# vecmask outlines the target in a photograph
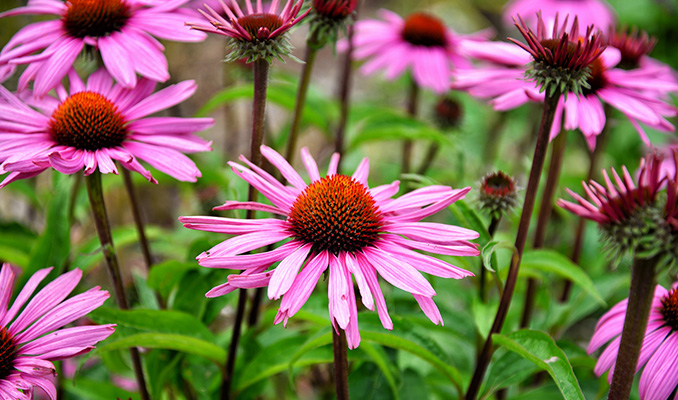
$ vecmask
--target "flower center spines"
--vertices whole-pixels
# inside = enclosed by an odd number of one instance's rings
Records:
[[[120,145],[127,135],[124,118],[115,105],[101,94],[89,91],[84,91],[72,95],[59,105],[53,113],[49,123],[49,131],[55,141],[59,144],[85,150],[96,150],[113,147]]]
[[[107,36],[116,31],[120,31],[131,17],[131,11],[129,6],[122,0],[69,0],[67,3],[67,10],[62,19],[66,30],[71,36],[79,38],[90,37],[102,37]]]
[[[5,327],[0,327],[0,380],[5,379],[14,369],[14,362],[16,358],[17,347],[14,339],[11,334],[7,331]]]
[[[435,47],[439,47],[443,48],[447,46],[446,26],[437,18],[427,13],[416,13],[411,15],[405,20],[402,32],[402,36],[404,40],[416,46]]]
[[[363,184],[350,177],[342,175],[331,175],[323,178],[309,185],[296,199],[289,214],[287,221],[296,239],[313,245],[313,252],[329,251],[336,255],[343,252],[355,253],[363,248],[372,244],[376,241],[383,225],[383,219],[376,202]]]

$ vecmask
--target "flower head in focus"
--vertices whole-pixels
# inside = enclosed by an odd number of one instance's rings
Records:
[[[485,40],[484,36],[478,34],[470,35],[460,35],[445,26],[439,18],[427,13],[414,13],[404,19],[393,12],[381,9],[378,13],[382,20],[361,20],[356,23],[354,38],[355,49],[353,55],[358,60],[368,60],[360,69],[365,74],[371,74],[379,70],[384,70],[386,79],[393,80],[408,70],[417,84],[441,94],[449,91],[451,80],[451,69],[461,67],[470,67],[470,63],[465,57],[464,48],[474,42]]]
[[[580,24],[584,26],[594,25],[604,31],[615,25],[616,16],[612,7],[604,0],[511,0],[505,7],[503,14],[503,18],[506,23],[511,25],[514,17],[518,15],[529,16],[525,19],[529,26],[536,26],[538,19],[535,15],[540,11],[545,21],[553,21],[559,15],[564,15],[577,16]]]
[[[676,252],[675,240],[677,236],[673,234],[670,225],[670,214],[676,207],[676,194],[659,192],[667,185],[667,178],[661,175],[662,157],[654,151],[642,159],[636,184],[624,165],[622,177],[611,168],[612,180],[605,169],[603,171],[605,186],[594,181],[582,182],[588,200],[568,189],[568,193],[575,199],[576,203],[559,199],[557,205],[582,217],[597,222],[607,247],[615,259],[631,251],[635,257],[647,258],[657,255],[666,257],[669,263]],[[669,186],[676,183],[675,175],[669,182]]]
[[[229,163],[235,173],[260,191],[273,205],[259,203],[230,201],[215,210],[247,209],[282,215],[284,220],[274,218],[247,220],[200,216],[180,217],[186,228],[236,235],[198,256],[199,264],[206,267],[244,270],[240,275],[229,275],[228,281],[207,293],[208,297],[220,296],[241,288],[268,287],[268,298],[282,299],[275,322],[287,322],[305,303],[324,272],[329,269],[328,293],[330,318],[333,325],[346,331],[349,347],[356,348],[360,341],[353,278],[356,283],[365,307],[372,310],[376,307],[383,326],[389,330],[393,327],[378,280],[378,275],[396,287],[411,293],[427,316],[435,323],[442,323],[442,318],[432,298],[437,293],[420,272],[443,277],[459,279],[473,274],[448,263],[418,252],[418,250],[453,256],[474,256],[479,254],[476,246],[468,241],[478,237],[478,233],[464,228],[420,220],[446,208],[455,201],[463,198],[471,188],[453,190],[445,186],[433,186],[417,189],[396,199],[391,198],[399,191],[399,182],[370,188],[367,183],[369,169],[368,158],[363,159],[352,176],[337,174],[338,154],[333,155],[326,176],[321,177],[317,165],[306,149],[302,149],[302,159],[312,182],[308,185],[281,155],[263,145],[262,154],[278,169],[291,186],[284,186],[272,176],[243,157],[239,158],[250,168],[234,162]],[[285,240],[290,240],[273,250],[256,254],[245,254],[249,251]]]
[[[192,31],[184,26],[186,16],[180,12],[182,4],[188,1],[152,2],[141,0],[70,0],[66,2],[55,0],[29,0],[27,5],[0,14],[0,18],[24,14],[55,15],[60,19],[33,23],[20,30],[0,52],[0,82],[10,75],[18,64],[29,64],[19,81],[19,90],[25,89],[30,81],[35,81],[33,88],[35,94],[41,97],[57,86],[70,69],[76,58],[87,45],[99,50],[105,67],[118,83],[127,88],[133,88],[137,82],[136,73],[155,81],[165,82],[169,77],[167,61],[163,53],[164,47],[153,36],[169,40],[194,42],[205,40],[206,34]],[[41,50],[40,54],[32,54]]]
[[[594,31],[594,25],[589,25],[584,34],[580,36],[578,20],[576,16],[568,31],[568,15],[560,26],[557,15],[554,21],[552,30],[549,35],[541,13],[538,13],[538,17],[536,33],[518,16],[519,21],[515,25],[528,44],[524,44],[514,39],[509,39],[529,53],[534,58],[525,75],[535,82],[542,92],[546,92],[552,95],[557,92],[565,96],[569,91],[579,96],[584,88],[590,88],[587,79],[590,75],[590,64],[599,57],[605,48],[599,31]]]
[[[86,85],[72,69],[70,73],[70,95],[62,86],[57,89],[58,99],[48,96],[41,99],[25,96],[26,102],[0,86],[0,174],[10,173],[0,184],[0,188],[15,180],[32,177],[51,167],[64,174],[72,174],[83,170],[87,176],[97,170],[103,173],[117,173],[116,161],[129,170],[138,172],[150,181],[157,182],[138,160],[143,160],[159,170],[179,180],[195,182],[200,172],[192,161],[182,153],[210,151],[210,144],[193,133],[211,127],[214,121],[210,118],[145,117],[156,112],[178,104],[193,94],[197,88],[193,81],[184,81],[153,93],[155,82],[142,78],[134,89],[126,89],[115,83],[104,68],[90,75]]]
[[[643,369],[639,384],[639,394],[641,400],[661,400],[676,399],[670,397],[675,391],[678,386],[678,333],[678,284],[670,291],[659,285],[655,289],[650,312],[649,319],[642,344],[640,355],[636,369],[636,373]],[[608,382],[612,382],[617,357],[621,340],[621,335],[624,323],[628,301],[626,298],[601,317],[596,327],[588,348],[588,354],[592,353],[608,342],[612,340],[600,356],[594,370],[598,377],[609,370]]]
[[[234,61],[246,58],[248,62],[264,59],[271,62],[274,57],[282,60],[283,55],[290,56],[291,46],[286,34],[292,27],[301,21],[309,13],[310,9],[299,15],[304,0],[288,0],[279,13],[280,0],[273,0],[265,12],[261,0],[257,1],[256,8],[252,5],[252,0],[247,0],[245,12],[241,9],[236,0],[231,0],[227,5],[223,0],[219,0],[222,9],[221,13],[207,5],[204,6],[207,11],[199,10],[209,23],[198,22],[187,24],[193,29],[225,36],[230,39],[231,52],[226,57],[225,61]]]
[[[56,388],[49,378],[57,373],[52,361],[62,360],[89,352],[100,341],[105,339],[113,333],[115,325],[102,325],[80,326],[58,329],[86,315],[103,304],[109,296],[108,292],[96,287],[66,300],[66,298],[77,285],[82,275],[80,269],[75,269],[60,276],[48,284],[31,299],[33,293],[52,268],[38,270],[27,282],[15,300],[10,304],[14,283],[14,273],[9,264],[3,264],[0,274],[0,397],[4,400],[29,400],[33,398],[34,387],[38,387],[45,391],[52,400],[56,399]]]

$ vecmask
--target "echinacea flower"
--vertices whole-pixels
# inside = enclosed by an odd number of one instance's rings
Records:
[[[583,35],[580,34],[578,19],[576,15],[568,32],[568,15],[561,25],[556,14],[551,33],[547,28],[540,12],[538,13],[536,33],[526,24],[522,17],[518,16],[519,21],[515,25],[526,41],[527,45],[510,37],[509,40],[521,47],[531,55],[533,60],[527,71],[527,76],[536,82],[541,92],[546,91],[552,95],[557,91],[566,97],[569,91],[579,95],[583,89],[588,87],[587,80],[591,63],[598,58],[605,48],[599,31],[594,31],[594,25],[589,25]]]
[[[82,275],[80,269],[75,269],[60,276],[48,284],[30,299],[40,282],[48,275],[52,268],[42,269],[33,274],[10,306],[14,282],[14,273],[9,264],[3,264],[0,274],[0,400],[29,400],[33,398],[34,387],[38,387],[45,391],[51,400],[56,400],[56,389],[49,377],[57,373],[51,361],[61,360],[89,352],[100,341],[105,339],[113,333],[115,325],[80,326],[58,329],[86,315],[103,304],[109,296],[108,292],[96,287],[66,300],[66,298],[77,285]]]
[[[485,37],[479,34],[467,35],[458,34],[450,29],[436,16],[426,13],[414,13],[404,19],[390,11],[382,9],[377,13],[382,20],[360,20],[355,25],[353,57],[358,60],[367,60],[361,68],[362,73],[367,75],[384,69],[386,79],[393,80],[408,70],[417,84],[441,94],[449,90],[451,79],[451,69],[461,67],[470,67],[470,62],[466,59],[463,49],[472,42],[484,41]]]
[[[678,86],[669,73],[662,73],[652,64],[648,68],[629,71],[615,68],[623,58],[620,51],[613,47],[608,47],[588,65],[586,77],[582,82],[579,95],[574,91],[566,98],[561,98],[556,108],[555,117],[550,134],[551,140],[564,129],[571,130],[580,129],[591,149],[595,148],[597,137],[606,125],[606,117],[603,104],[607,104],[621,111],[630,121],[643,141],[649,145],[649,139],[640,123],[661,131],[673,131],[675,127],[666,119],[677,114],[677,109],[664,100],[667,93],[678,90]],[[472,56],[492,64],[473,69],[456,70],[454,88],[466,90],[472,95],[490,100],[495,109],[503,111],[521,106],[529,101],[543,102],[544,94],[536,91],[533,82],[528,82],[521,76],[527,71],[524,66],[529,60],[529,55],[517,53],[504,43],[482,43],[469,50]]]
[[[283,216],[284,220],[274,218],[249,220],[196,216],[179,218],[186,228],[238,235],[219,244],[197,257],[201,266],[244,270],[240,275],[230,275],[227,282],[208,291],[207,297],[221,296],[239,288],[255,288],[268,286],[268,298],[275,299],[283,297],[274,323],[287,322],[306,302],[322,274],[329,268],[328,289],[330,318],[334,326],[346,330],[349,347],[356,348],[360,341],[353,283],[354,278],[365,307],[372,310],[376,307],[383,326],[388,330],[393,327],[378,280],[378,276],[395,286],[412,294],[426,315],[436,324],[444,322],[432,298],[437,293],[419,271],[447,278],[460,279],[473,273],[414,250],[454,256],[474,256],[479,253],[476,246],[467,241],[479,237],[475,231],[445,224],[419,221],[445,208],[466,195],[470,188],[454,190],[445,186],[433,186],[417,189],[396,199],[391,198],[398,192],[400,182],[369,188],[367,181],[369,162],[365,157],[352,176],[337,174],[338,154],[333,155],[326,176],[321,177],[316,163],[306,149],[302,149],[302,159],[312,182],[308,185],[282,156],[266,146],[261,146],[262,154],[278,169],[291,186],[284,186],[272,176],[243,157],[239,158],[250,168],[233,162],[229,163],[235,173],[263,194],[273,205],[250,202],[229,201],[215,210],[244,209],[262,211]],[[246,255],[248,251],[290,239],[273,251]],[[275,269],[268,268],[279,262]]]
[[[0,188],[15,180],[32,177],[51,167],[64,174],[72,174],[84,170],[86,176],[98,169],[102,173],[117,173],[116,160],[125,168],[138,172],[150,181],[157,182],[138,160],[143,160],[159,170],[179,180],[193,182],[201,175],[194,163],[184,153],[210,151],[210,143],[193,134],[214,124],[211,118],[145,117],[156,112],[178,104],[193,94],[197,88],[193,81],[184,81],[153,93],[156,82],[142,78],[134,89],[126,89],[115,83],[105,69],[100,69],[91,75],[85,84],[72,69],[70,73],[70,94],[62,87],[57,88],[58,99],[48,96],[41,99],[27,97],[28,104],[4,88],[0,86],[0,174],[10,173],[1,184]]]
[[[231,53],[227,56],[226,61],[233,61],[246,58],[248,62],[264,59],[270,62],[274,57],[282,60],[282,55],[289,55],[292,49],[288,39],[285,34],[308,14],[310,9],[299,15],[304,0],[288,0],[282,10],[278,12],[280,0],[273,0],[265,12],[261,0],[257,0],[256,9],[252,4],[252,0],[247,0],[245,12],[241,9],[236,0],[232,0],[227,4],[220,0],[221,10],[215,10],[206,3],[204,7],[208,11],[198,10],[209,23],[196,22],[187,24],[193,29],[225,36],[231,39]]]
[[[582,217],[597,222],[607,246],[615,257],[620,256],[629,251],[635,252],[636,256],[669,255],[676,250],[666,214],[667,204],[660,204],[658,193],[666,184],[666,178],[660,175],[662,158],[654,151],[641,160],[640,172],[636,184],[624,165],[622,177],[613,169],[611,169],[612,180],[605,169],[603,172],[605,186],[594,181],[582,182],[588,200],[567,188],[568,193],[575,199],[576,203],[559,199],[557,205]]]
[[[66,2],[55,0],[29,0],[27,5],[0,14],[0,18],[24,14],[55,15],[59,19],[33,23],[20,30],[0,52],[0,80],[11,72],[17,64],[30,64],[19,80],[19,90],[25,89],[30,81],[35,80],[33,88],[35,94],[41,97],[58,85],[71,68],[76,58],[86,46],[91,46],[99,51],[105,67],[118,83],[127,88],[133,88],[137,82],[136,73],[155,81],[165,82],[169,77],[167,61],[163,53],[164,47],[154,37],[170,40],[192,42],[205,40],[206,34],[192,31],[184,26],[186,16],[176,11],[189,0],[151,2],[144,0],[70,0]],[[37,50],[41,53],[33,55]]]
[[[317,43],[310,43],[308,44],[320,47],[329,41],[336,43],[338,35],[338,31],[343,28],[345,30],[346,25],[350,21],[349,17],[354,13],[358,3],[358,0],[313,0],[312,12],[309,19],[310,29],[310,33],[309,38],[315,37]]]
[[[503,19],[509,26],[517,15],[527,16],[526,21],[528,24],[533,25],[537,22],[536,13],[541,12],[544,20],[551,21],[555,19],[557,15],[564,15],[577,16],[580,23],[585,26],[594,25],[599,29],[605,31],[615,24],[616,17],[613,8],[604,0],[512,0],[505,7],[503,14]]]
[[[641,400],[659,400],[676,399],[670,397],[675,391],[678,386],[678,285],[674,285],[673,289],[669,291],[658,284],[655,289],[646,330],[644,336],[637,366],[636,373],[643,369],[639,384],[639,394]],[[601,354],[593,372],[600,376],[609,370],[608,381],[612,381],[622,333],[628,302],[628,298],[615,305],[612,309],[602,316],[596,327],[588,348],[588,354],[592,353],[608,342],[612,340]]]

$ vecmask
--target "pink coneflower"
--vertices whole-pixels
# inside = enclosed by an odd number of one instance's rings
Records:
[[[390,11],[382,9],[377,14],[384,20],[360,20],[355,25],[354,43],[355,47],[353,55],[358,60],[368,60],[360,69],[365,74],[371,74],[379,70],[384,70],[386,79],[392,80],[409,70],[418,85],[431,89],[438,93],[444,93],[449,90],[451,79],[451,69],[459,67],[470,67],[470,62],[466,59],[462,49],[470,43],[486,39],[481,35],[460,35],[445,26],[443,22],[435,16],[425,13],[413,13],[405,19]]]
[[[32,177],[51,167],[64,174],[72,174],[84,170],[87,176],[97,169],[103,173],[117,173],[116,160],[125,168],[139,172],[150,181],[156,181],[138,160],[143,160],[159,170],[181,181],[194,181],[201,175],[194,163],[182,153],[210,151],[210,144],[192,133],[213,125],[212,118],[144,117],[177,104],[189,97],[196,91],[194,81],[185,81],[153,93],[155,82],[142,78],[134,89],[126,89],[115,83],[105,69],[101,69],[91,75],[85,86],[73,69],[70,73],[70,96],[63,87],[56,88],[59,98],[28,99],[38,112],[4,88],[0,86],[0,174],[9,172],[0,188],[15,180]]]
[[[487,175],[482,179],[479,190],[479,198],[480,208],[494,218],[498,218],[514,209],[518,204],[517,186],[513,179],[508,175],[501,171],[497,171]]]
[[[30,278],[13,303],[9,308],[14,282],[14,273],[8,264],[3,264],[0,274],[0,400],[28,400],[33,398],[33,391],[36,386],[45,391],[52,400],[56,400],[56,389],[49,377],[57,373],[51,362],[68,358],[88,352],[93,349],[96,343],[105,339],[113,333],[115,325],[82,326],[58,329],[82,317],[103,304],[109,296],[108,292],[96,287],[66,300],[67,296],[77,285],[82,275],[80,270],[76,269],[60,276],[48,284],[29,301],[30,297],[43,279],[48,275],[52,268],[39,270]]]
[[[70,0],[66,2],[55,0],[29,0],[28,5],[2,13],[0,17],[5,17],[25,14],[56,15],[60,19],[35,23],[25,27],[15,35],[0,53],[0,66],[5,65],[5,74],[17,64],[30,64],[19,80],[19,90],[25,89],[30,81],[35,80],[33,89],[36,95],[41,97],[55,87],[68,72],[76,58],[87,45],[98,49],[105,66],[118,83],[127,88],[133,88],[137,82],[136,73],[152,80],[164,82],[169,78],[166,59],[163,53],[164,48],[153,36],[169,40],[194,42],[204,40],[204,33],[192,31],[184,26],[186,16],[176,11],[189,0],[166,2],[152,2],[141,0]],[[41,50],[38,55],[30,55]]]
[[[640,69],[629,71],[614,68],[622,58],[620,50],[609,46],[603,53],[588,64],[588,75],[584,77],[580,95],[576,96],[572,93],[566,98],[562,98],[558,104],[550,136],[555,137],[564,128],[569,130],[578,129],[583,133],[588,145],[592,150],[595,146],[597,137],[602,131],[606,123],[606,117],[603,104],[606,103],[622,112],[630,121],[645,143],[650,144],[649,139],[640,123],[661,131],[673,131],[675,127],[665,118],[676,116],[677,109],[664,101],[667,93],[678,90],[678,84],[667,74],[660,74],[657,69]],[[518,107],[529,101],[543,102],[544,94],[535,90],[534,83],[526,81],[522,76],[528,69],[521,67],[527,61],[524,55],[518,54],[502,43],[487,44],[483,43],[477,45],[474,50],[469,50],[472,56],[493,64],[475,69],[459,70],[455,72],[456,81],[453,87],[469,91],[472,95],[488,99],[495,109],[504,111]]]
[[[304,0],[288,0],[280,12],[278,11],[280,0],[273,0],[267,11],[264,10],[261,0],[257,1],[256,8],[252,4],[251,0],[247,0],[245,12],[241,9],[236,0],[232,0],[227,4],[220,0],[221,10],[215,10],[205,3],[206,12],[199,10],[210,24],[198,22],[187,24],[193,29],[225,36],[233,40],[231,44],[232,50],[227,57],[227,61],[233,61],[246,58],[250,61],[261,59],[270,60],[275,57],[280,59],[282,55],[288,55],[291,50],[289,42],[284,34],[300,21],[309,13],[310,9],[299,15]]]
[[[678,285],[669,291],[657,284],[653,297],[648,324],[646,329],[638,362],[636,372],[645,367],[640,379],[639,392],[641,400],[668,400],[678,385]],[[612,382],[627,307],[628,299],[624,299],[601,317],[589,344],[588,353],[592,353],[608,342],[612,340],[600,356],[596,365],[594,372],[599,376],[609,370],[608,382]]]
[[[606,1],[602,0],[513,0],[506,5],[503,15],[505,22],[510,25],[518,15],[529,16],[526,20],[530,25],[535,25],[537,21],[536,14],[541,11],[544,20],[551,21],[555,19],[557,15],[566,15],[577,16],[580,23],[585,26],[594,25],[599,29],[605,31],[609,27],[614,26],[616,18],[614,11]]]
[[[575,199],[576,203],[561,199],[556,202],[559,206],[584,218],[597,222],[607,246],[614,256],[620,256],[630,250],[651,254],[662,252],[668,254],[676,250],[666,213],[669,206],[677,200],[669,194],[667,204],[659,204],[658,195],[661,189],[666,186],[667,177],[661,174],[662,157],[654,152],[642,159],[636,183],[624,165],[621,177],[615,170],[611,169],[612,179],[607,171],[603,170],[605,186],[594,181],[582,182],[588,200],[567,188],[568,193]]]
[[[185,226],[192,229],[240,235],[219,244],[197,257],[201,266],[244,270],[240,275],[230,275],[227,282],[206,293],[208,297],[220,296],[239,288],[255,288],[268,286],[268,296],[272,299],[283,297],[275,322],[287,322],[305,303],[322,274],[329,268],[329,312],[333,325],[346,331],[349,347],[356,348],[360,340],[352,275],[355,279],[364,305],[372,311],[375,306],[385,329],[393,328],[378,280],[378,275],[393,285],[412,294],[428,317],[435,323],[444,322],[432,299],[436,292],[419,271],[442,277],[460,279],[472,273],[414,250],[457,256],[474,256],[478,254],[477,246],[467,241],[478,237],[477,233],[468,229],[420,220],[444,209],[457,200],[462,199],[470,188],[454,190],[445,186],[433,186],[415,190],[397,199],[390,198],[399,190],[399,182],[371,188],[367,184],[369,166],[367,157],[362,161],[352,176],[337,174],[338,154],[333,156],[326,176],[321,178],[317,165],[306,149],[302,149],[302,159],[313,183],[307,185],[283,157],[270,148],[262,146],[262,153],[281,173],[292,186],[283,186],[276,179],[241,156],[241,160],[252,169],[233,162],[229,163],[235,173],[259,190],[273,205],[232,201],[214,209],[220,210],[249,209],[281,215],[286,219],[243,220],[213,217],[180,217]],[[288,239],[292,239],[273,251],[250,255],[246,252]],[[274,269],[268,269],[275,262],[280,262]]]

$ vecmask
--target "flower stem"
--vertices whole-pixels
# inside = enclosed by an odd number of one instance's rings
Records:
[[[554,196],[557,187],[567,140],[567,132],[561,131],[553,142],[546,183],[542,195],[542,200],[535,233],[533,245],[534,249],[542,248],[546,237],[546,229],[552,212]],[[521,328],[525,328],[529,326],[534,309],[534,304],[538,281],[534,278],[529,278],[523,312],[521,322]]]
[[[350,107],[350,94],[352,75],[353,70],[352,65],[352,60],[354,48],[354,25],[347,27],[347,36],[348,46],[342,67],[340,82],[340,89],[339,93],[340,101],[340,114],[336,132],[335,145],[335,152],[342,156],[344,151],[344,141],[346,128]],[[337,167],[337,172],[341,172],[341,164],[343,157],[340,156]],[[357,19],[359,3],[358,1],[355,11],[355,19]]]
[[[113,284],[117,302],[120,309],[125,310],[129,309],[123,286],[120,268],[113,244],[110,226],[105,206],[101,181],[101,173],[97,170],[90,175],[85,177],[85,181],[93,215],[94,221],[108,270],[110,276]],[[146,385],[139,353],[137,347],[131,347],[130,352],[133,368],[139,388],[140,394],[142,400],[149,400],[150,398]]]
[[[485,373],[490,361],[493,352],[492,335],[500,332],[506,318],[516,283],[521,259],[533,210],[541,173],[545,158],[549,134],[560,95],[559,91],[550,96],[547,90],[544,102],[534,154],[517,234],[515,244],[517,252],[512,258],[507,278],[496,316],[481,353],[478,357],[475,370],[468,390],[465,396],[466,400],[474,400],[477,396]]]
[[[609,400],[620,400],[629,398],[641,348],[647,325],[656,283],[655,270],[660,257],[655,256],[651,258],[644,258],[636,257],[633,264],[629,297],[620,344],[609,395]]]
[[[287,144],[285,157],[288,162],[292,163],[296,152],[296,147],[300,125],[304,110],[311,76],[314,64],[318,51],[323,45],[318,41],[317,33],[312,33],[308,39],[306,49],[305,62],[302,67],[301,77],[297,91],[295,106]]]
[[[431,166],[434,160],[438,153],[439,149],[439,145],[436,143],[432,143],[429,147],[426,154],[424,159],[420,167],[417,171],[417,174],[424,175]]]
[[[260,59],[255,61],[253,66],[254,80],[254,91],[252,111],[252,130],[250,158],[251,162],[258,166],[262,166],[262,156],[260,147],[263,141],[266,98],[269,70],[270,64],[265,60]],[[247,299],[247,294],[245,289],[239,289],[239,293],[237,309],[223,377],[221,391],[221,400],[226,400],[231,398],[231,387],[242,323],[245,313],[245,306]],[[248,201],[256,201],[257,197],[257,192],[255,188],[250,185],[248,193]],[[254,219],[255,215],[255,211],[249,209],[246,214],[247,219]]]
[[[340,328],[338,328],[339,332],[333,329],[333,342],[334,364],[334,374],[336,394],[337,400],[349,400],[348,372],[347,349],[347,341],[345,332]]]
[[[407,101],[407,114],[414,118],[418,113],[418,109],[419,87],[413,77],[411,77]],[[401,170],[401,174],[406,174],[410,172],[411,168],[411,162],[413,143],[412,139],[406,139],[403,143]]]
[[[121,170],[126,190],[130,201],[131,209],[140,244],[146,267],[146,272],[150,271],[150,269],[153,263],[149,245],[145,231],[144,223],[136,194],[136,191],[129,171],[125,168],[118,168]]]
[[[586,182],[590,182],[594,177],[598,168],[598,162],[607,142],[609,124],[606,124],[600,135],[598,136],[595,149],[590,154],[590,163],[588,172]],[[575,264],[579,264],[585,235],[585,231],[586,219],[579,217],[575,235],[575,241],[572,254],[571,259]],[[559,300],[564,303],[569,299],[573,282],[570,280],[566,280]],[[608,113],[606,107],[606,116]]]

